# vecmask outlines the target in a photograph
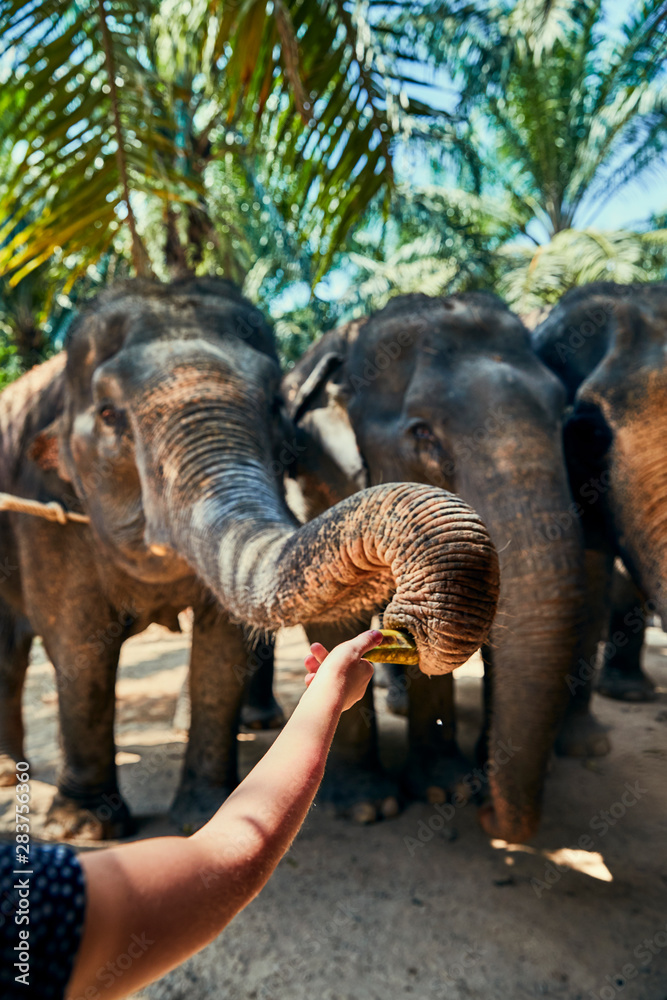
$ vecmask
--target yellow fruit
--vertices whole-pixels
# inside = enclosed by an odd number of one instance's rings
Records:
[[[365,654],[365,659],[374,662],[387,662],[405,664],[418,664],[418,654],[414,641],[406,632],[390,629],[382,629],[383,640],[381,644]]]

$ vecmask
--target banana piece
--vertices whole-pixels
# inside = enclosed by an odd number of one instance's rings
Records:
[[[373,662],[387,662],[405,664],[418,664],[418,653],[413,639],[406,633],[398,630],[388,629],[381,629],[383,640],[381,644],[365,654],[364,658]]]

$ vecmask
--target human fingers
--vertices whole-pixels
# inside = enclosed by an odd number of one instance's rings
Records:
[[[320,665],[329,654],[327,649],[319,642],[315,642],[311,644],[310,649],[311,655],[314,657]]]
[[[310,654],[305,657],[304,664],[308,672],[316,673],[319,668],[321,664],[319,660],[312,654]]]
[[[322,664],[328,653],[325,647],[319,643],[312,643],[311,648],[312,652],[306,656],[304,662],[307,672],[305,679],[305,684],[307,688],[313,680],[318,670]]]

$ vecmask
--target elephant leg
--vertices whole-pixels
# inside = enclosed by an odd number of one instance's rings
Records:
[[[57,841],[74,837],[95,841],[126,836],[136,827],[118,790],[114,741],[115,683],[120,647],[131,631],[132,620],[125,609],[113,607],[105,594],[91,555],[89,539],[74,526],[57,527],[35,519],[22,537],[20,556],[25,613],[35,633],[41,636],[56,673],[62,759],[58,774],[56,795],[47,815],[46,836]]]
[[[392,663],[383,663],[381,667],[386,678],[387,696],[387,708],[390,713],[400,717],[408,717],[409,711],[409,700],[407,688],[408,686],[403,665]]]
[[[379,760],[377,734],[377,722],[374,709],[373,684],[371,680],[363,700],[342,714],[327,762],[326,769],[317,800],[336,815],[348,817],[360,823],[370,823],[397,815],[399,808],[398,788],[385,772]],[[329,624],[313,624],[308,626],[309,639],[323,644],[329,650],[355,633],[350,630]]]
[[[611,609],[608,633],[602,652],[602,668],[595,685],[596,690],[605,697],[634,702],[654,701],[656,695],[654,683],[641,667],[641,652],[643,646],[647,615],[644,606],[644,599],[621,562],[617,560],[614,566],[611,588]]]
[[[409,753],[405,777],[406,791],[413,797],[426,800],[433,804],[445,802],[451,791],[459,785],[464,775],[470,771],[470,765],[460,752],[456,740],[456,722],[453,679],[451,674],[431,677],[420,673],[416,666],[407,671],[410,682],[408,689],[409,704],[408,725]]]
[[[267,640],[253,636],[249,631],[244,630],[248,652],[248,680],[241,712],[241,722],[247,729],[260,730],[280,728],[285,724],[285,717],[282,708],[275,698],[273,690],[275,641],[271,638]]]
[[[24,732],[22,713],[22,694],[33,634],[27,619],[14,613],[5,602],[0,599],[0,786],[14,785],[16,781],[16,762],[25,760],[23,744]]]
[[[191,716],[189,736],[179,788],[170,811],[171,818],[179,827],[195,829],[204,824],[238,784],[237,757],[237,733],[246,673],[247,650],[242,627],[231,624],[216,604],[195,609],[190,664],[190,688]]]
[[[609,613],[609,592],[613,560],[609,553],[587,550],[585,554],[586,578],[586,603],[588,615],[577,662],[572,665],[566,681],[570,691],[570,699],[555,744],[555,751],[560,756],[580,757],[603,756],[609,752],[610,744],[606,730],[591,712],[590,704],[598,656],[599,639],[608,631]]]
[[[135,831],[136,826],[119,791],[115,761],[114,724],[115,710],[115,685],[121,638],[116,636],[119,621],[91,621],[89,625],[91,638],[79,643],[69,634],[56,640],[44,635],[45,644],[56,670],[61,740],[63,759],[58,776],[57,793],[47,815],[46,830],[49,838],[57,840],[77,838],[95,841],[121,838]],[[92,641],[92,635],[100,638]]]

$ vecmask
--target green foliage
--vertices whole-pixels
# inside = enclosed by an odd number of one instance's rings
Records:
[[[349,241],[345,259],[350,273],[350,286],[338,303],[341,318],[348,319],[382,308],[393,295],[416,291],[432,295],[447,294],[454,291],[493,286],[496,279],[496,251],[518,228],[509,206],[457,190],[404,184],[398,188],[393,200],[391,217],[382,227],[375,218]]]
[[[151,13],[149,4],[115,0],[103,7],[100,0],[69,2],[50,0],[25,5],[18,0],[5,0],[0,6],[0,44],[8,70],[3,85],[3,112],[0,118],[0,149],[11,147],[11,164],[0,191],[0,272],[10,272],[14,284],[61,251],[69,272],[68,291],[78,276],[107,252],[129,209],[124,202],[123,180],[134,190],[165,189],[165,179],[157,175],[156,152],[167,141],[149,98],[150,80],[138,61]],[[104,27],[108,29],[112,49],[106,54]]]
[[[6,331],[0,327],[0,390],[2,389],[21,374],[21,367],[17,355],[16,348],[11,342],[9,331]]]
[[[499,242],[489,244],[494,262],[480,272],[522,312],[555,301],[566,288],[597,277],[645,281],[665,274],[661,236],[644,233],[650,222],[629,233],[601,233],[589,228],[603,206],[635,178],[664,175],[667,146],[667,0],[641,0],[628,5],[624,24],[616,34],[608,31],[603,0],[430,0],[398,15],[403,31],[396,33],[396,24],[386,21],[386,44],[408,58],[428,59],[434,66],[447,69],[459,92],[458,113],[469,122],[464,144],[453,146],[450,155],[459,156],[460,178],[472,161],[478,169],[478,221],[469,227],[479,235],[489,232],[486,207],[504,206]],[[437,236],[440,226],[434,215],[430,231]],[[478,247],[474,247],[471,259],[478,261]],[[470,194],[458,191],[466,203]]]
[[[498,251],[505,268],[499,282],[499,291],[513,308],[525,313],[554,303],[570,288],[599,280],[610,280],[622,283],[663,280],[667,277],[667,228],[643,233],[625,231],[605,232],[588,229],[583,231],[565,230],[557,233],[550,242],[538,247],[529,244],[505,246]]]
[[[404,244],[380,261],[355,253],[350,254],[350,261],[358,269],[359,275],[347,297],[360,302],[364,312],[381,309],[393,295],[419,291],[434,296],[445,294],[451,289],[458,270],[457,264],[453,256],[442,256],[443,242],[441,238],[434,234]]]
[[[599,277],[627,281],[665,277],[664,218],[626,232],[600,232],[593,226],[600,209],[631,180],[664,170],[667,141],[667,0],[632,0],[620,31],[609,32],[603,0],[375,0],[368,4],[331,0],[46,0],[0,0],[0,349],[3,380],[55,349],[74,301],[112,277],[153,272],[162,279],[193,271],[229,276],[274,319],[281,353],[289,364],[317,333],[343,320],[379,308],[394,294],[418,289],[435,294],[470,288],[494,288],[522,312],[554,302],[565,289]],[[436,81],[424,84],[426,63],[452,82],[450,113],[436,111]]]
[[[196,0],[192,3],[114,0],[38,0],[26,6],[18,0],[1,0],[0,5],[0,49],[10,68],[3,86],[0,150],[12,146],[12,166],[0,195],[0,268],[10,270],[15,283],[62,247],[73,279],[108,250],[125,221],[131,232],[131,249],[136,270],[149,268],[134,223],[133,194],[191,207],[209,222],[203,173],[207,164],[232,150],[239,155],[259,150],[264,157],[268,192],[284,218],[298,217],[299,239],[310,240],[321,272],[369,201],[381,190],[386,198],[393,182],[391,142],[412,116],[433,117],[431,109],[399,100],[400,80],[386,74],[361,9],[352,11],[335,0],[249,0],[242,4]]]
[[[263,303],[295,280],[315,285],[373,199],[386,215],[393,183],[392,144],[420,123],[426,131],[444,118],[424,103],[406,101],[400,74],[380,53],[361,7],[349,8],[335,0],[249,0],[241,5],[220,0],[143,0],[131,4],[123,0],[0,0],[0,177],[0,273],[18,287],[43,267],[55,268],[62,292],[69,295],[81,280],[95,280],[101,262],[110,255],[133,261],[134,272],[167,277],[194,270],[224,274],[240,283],[263,278],[255,296]]]
[[[547,237],[573,226],[585,215],[592,215],[624,185],[650,167],[664,170],[667,145],[667,80],[664,69],[667,51],[666,0],[646,0],[632,5],[618,38],[611,37],[605,27],[603,0],[517,0],[482,0],[474,4],[433,2],[420,9],[418,25],[424,27],[423,43],[434,60],[446,63],[460,87],[460,110],[471,124],[469,139],[483,165],[484,188],[505,191],[525,226],[537,223]]]

